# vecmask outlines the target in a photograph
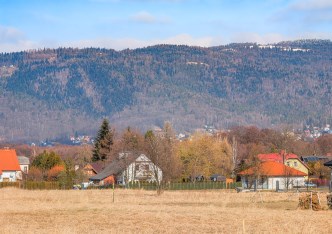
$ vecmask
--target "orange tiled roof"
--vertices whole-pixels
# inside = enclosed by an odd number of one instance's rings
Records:
[[[3,171],[19,171],[21,170],[19,164],[15,149],[0,149],[0,173],[1,175]]]
[[[281,163],[283,162],[283,157],[284,155],[284,160],[293,159],[299,159],[297,155],[290,153],[286,153],[282,152],[280,153],[276,153],[262,154],[258,154],[258,158],[262,161],[273,161]]]
[[[298,170],[295,169],[287,166],[281,163],[276,162],[272,161],[268,161],[261,163],[259,166],[250,168],[246,170],[240,172],[239,175],[252,175],[257,173],[258,174],[266,176],[307,176],[307,174]]]

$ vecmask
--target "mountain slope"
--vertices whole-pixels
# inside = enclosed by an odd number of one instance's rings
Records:
[[[155,125],[160,126],[164,120],[171,120],[177,130],[191,130],[206,124],[212,124],[221,129],[236,124],[253,124],[263,127],[285,123],[298,124],[308,121],[322,122],[331,119],[330,105],[331,101],[332,71],[332,45],[331,41],[313,40],[304,41],[285,42],[266,46],[254,44],[232,44],[225,46],[207,48],[166,45],[161,45],[133,50],[118,51],[102,49],[67,49],[45,50],[5,54],[0,54],[0,121],[5,124],[0,128],[0,137],[8,139],[42,139],[48,137],[64,136],[75,131],[86,132],[93,132],[98,126],[101,118],[105,116],[110,118],[113,125],[120,127],[133,126],[145,130]]]

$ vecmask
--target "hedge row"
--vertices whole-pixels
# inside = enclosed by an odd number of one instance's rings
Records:
[[[59,182],[54,182],[42,181],[38,182],[34,181],[25,181],[23,182],[0,182],[0,188],[7,187],[14,187],[23,189],[34,190],[53,190],[60,189],[60,185]]]

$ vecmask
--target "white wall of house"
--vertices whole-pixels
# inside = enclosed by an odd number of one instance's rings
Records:
[[[304,186],[305,178],[306,177],[272,177],[268,178],[268,189],[275,190],[277,187],[277,183],[279,183],[279,189],[286,189],[287,187],[287,183],[289,184],[288,189],[292,189],[295,186]]]
[[[25,173],[26,174],[28,174],[29,169],[29,165],[27,164],[20,164],[21,171]]]
[[[262,182],[262,179],[257,179],[256,183],[257,189],[261,189],[276,190],[277,188],[277,184],[279,184],[279,189],[283,190],[287,188],[287,183],[289,184],[288,189],[292,189],[295,186],[304,186],[305,178],[306,177],[267,177],[269,178],[265,178]],[[245,177],[247,176],[242,176],[241,179],[242,184],[244,188],[249,188],[248,181],[249,180]],[[254,185],[252,185],[251,189],[254,189]]]
[[[122,177],[122,183],[125,183],[125,181],[131,182],[134,181],[139,181],[156,182],[158,179],[159,183],[162,179],[162,173],[161,169],[151,162],[152,161],[143,154],[141,154],[136,160],[127,167],[127,169],[122,172],[120,177]],[[127,181],[126,179],[127,176]]]
[[[0,176],[0,182],[15,182],[20,179],[21,179],[19,173],[19,171],[2,171],[2,174]]]

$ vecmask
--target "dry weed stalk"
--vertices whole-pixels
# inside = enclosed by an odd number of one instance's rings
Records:
[[[299,198],[299,202],[298,207],[301,209],[308,209],[316,211],[322,210],[322,208],[319,195],[316,191],[315,193],[312,192],[308,193],[303,193]]]

